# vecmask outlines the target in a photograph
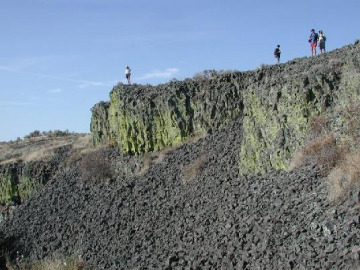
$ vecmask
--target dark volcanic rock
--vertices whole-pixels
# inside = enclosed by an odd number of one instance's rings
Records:
[[[13,217],[1,225],[3,251],[11,252],[20,251],[26,258],[41,259],[55,252],[66,255],[81,255],[88,269],[320,269],[351,269],[359,261],[359,242],[358,202],[356,198],[331,206],[327,199],[326,180],[317,176],[316,168],[307,167],[291,172],[273,172],[265,176],[244,177],[239,175],[238,164],[241,125],[238,121],[196,142],[186,144],[166,155],[162,162],[153,165],[142,175],[114,180],[101,183],[85,182],[77,176],[76,171],[70,170],[47,183],[42,192],[38,193],[15,212]],[[11,238],[12,246],[4,245]]]
[[[360,45],[356,44],[328,52],[315,57],[304,57],[278,65],[263,65],[255,70],[244,72],[233,71],[221,72],[209,72],[201,76],[154,86],[148,85],[116,85],[110,93],[110,101],[96,104],[92,110],[91,131],[94,143],[107,142],[118,145],[124,153],[137,154],[162,149],[199,133],[208,134],[236,119],[243,118],[243,139],[238,148],[240,169],[246,174],[264,173],[273,169],[288,169],[288,161],[296,150],[304,146],[304,141],[308,137],[309,119],[315,115],[337,109],[343,110],[345,105],[352,101],[359,100],[360,94]],[[335,129],[343,129],[343,119],[338,119]]]

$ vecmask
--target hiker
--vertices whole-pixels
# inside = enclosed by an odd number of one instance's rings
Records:
[[[318,45],[320,50],[320,54],[321,53],[325,52],[325,46],[326,38],[324,34],[323,35],[323,30],[319,30],[319,36],[318,41],[319,39],[319,45]]]
[[[128,82],[129,85],[130,83],[131,70],[128,65],[125,70],[125,75]]]
[[[316,55],[316,48],[318,39],[318,35],[313,28],[312,30],[311,28],[311,34],[308,41],[309,42],[311,47],[311,51],[312,55]]]
[[[277,58],[277,62],[279,65],[280,61],[280,56],[281,52],[280,49],[280,45],[277,45],[277,46],[274,51],[274,57]]]

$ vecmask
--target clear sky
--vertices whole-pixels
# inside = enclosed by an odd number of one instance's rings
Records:
[[[167,0],[0,0],[0,118],[0,141],[7,141],[22,137],[35,130],[46,131],[59,129],[77,132],[89,132],[91,109],[95,103],[109,100],[109,93],[114,85],[120,81],[125,82],[124,70],[127,64],[132,70],[132,82],[140,84],[155,84],[164,83],[174,78],[181,80],[207,69],[244,71],[257,68],[262,64],[274,64],[273,50],[277,44],[281,44],[281,61],[285,62],[298,57],[309,56],[310,50],[307,42],[311,28],[322,29],[327,37],[327,50],[343,47],[360,38],[360,0]]]

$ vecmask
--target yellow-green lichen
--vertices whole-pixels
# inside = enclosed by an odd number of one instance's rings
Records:
[[[0,204],[7,204],[18,197],[18,189],[16,184],[14,180],[9,177],[5,176],[0,176]]]
[[[319,113],[319,108],[307,99],[306,93],[285,87],[278,90],[269,89],[269,100],[262,101],[254,92],[249,91],[244,94],[244,105],[243,138],[240,151],[240,171],[245,174],[253,174],[266,172],[270,169],[287,169],[290,156],[294,149],[302,145],[307,135],[309,117],[315,114]]]
[[[24,201],[30,198],[33,194],[41,185],[40,181],[36,179],[33,179],[29,177],[21,177],[19,181],[18,188],[18,193],[21,200],[22,201]]]
[[[155,150],[159,150],[167,146],[170,146],[182,140],[180,129],[176,126],[176,121],[173,121],[170,116],[171,112],[163,112],[163,113],[154,118],[155,124],[155,142],[156,142],[154,146]]]

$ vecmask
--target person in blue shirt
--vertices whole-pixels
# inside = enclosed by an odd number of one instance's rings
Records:
[[[280,57],[281,53],[280,49],[280,45],[277,45],[277,46],[274,51],[274,56],[277,60],[278,65],[280,62]]]
[[[313,28],[312,30],[311,28],[311,34],[308,41],[309,42],[311,47],[311,51],[312,55],[316,55],[316,50],[318,39],[318,35]]]

